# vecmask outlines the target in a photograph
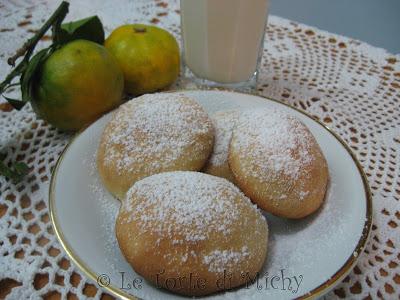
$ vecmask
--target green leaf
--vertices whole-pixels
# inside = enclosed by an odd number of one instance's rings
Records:
[[[21,89],[22,101],[25,103],[32,99],[32,86],[34,82],[34,78],[40,68],[42,64],[52,53],[51,48],[46,48],[36,53],[31,59],[25,71],[21,77]]]
[[[20,162],[18,162],[13,165],[14,167],[15,172],[19,174],[20,175],[26,175],[28,173],[29,169],[28,165],[24,164],[26,163]]]
[[[13,165],[12,165],[10,169],[3,161],[0,161],[0,175],[2,175],[12,180],[16,183],[20,182],[23,178],[29,172],[29,168],[26,164],[22,162],[18,162]]]
[[[15,109],[20,110],[26,103],[18,99],[11,98],[6,96],[2,95]]]
[[[103,44],[105,36],[103,26],[100,20],[97,16],[93,16],[87,18],[72,22],[62,24],[60,29],[56,30],[54,40],[59,44],[64,44],[77,39],[83,39],[95,42],[99,44]]]
[[[59,27],[68,12],[69,6],[69,2],[63,1],[49,18],[43,25],[35,35],[24,43],[22,47],[15,51],[17,52],[7,60],[8,64],[14,67],[11,71],[6,77],[0,84],[0,94],[3,94],[9,87],[13,85],[12,82],[18,75],[24,77],[24,74],[28,66],[29,60],[34,51],[35,48],[40,39],[41,39],[51,26]],[[17,103],[15,99],[11,99],[13,106],[20,109],[23,105],[23,103]],[[23,56],[23,59],[15,66],[16,60]],[[5,99],[9,99],[6,96]]]
[[[36,73],[40,68],[42,64],[52,53],[52,49],[53,48],[49,47],[38,52],[33,56],[27,64],[27,66],[21,76],[20,82],[21,90],[21,100],[8,97],[3,95],[3,96],[15,109],[20,110],[26,103],[32,99],[32,86],[35,82],[34,78],[37,73]],[[8,88],[16,84],[10,84],[6,87]]]

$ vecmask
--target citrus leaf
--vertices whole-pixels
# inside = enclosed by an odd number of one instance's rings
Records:
[[[14,108],[18,110],[20,110],[26,103],[18,99],[11,98],[6,96],[2,95],[13,107]]]
[[[12,180],[16,183],[20,182],[23,178],[29,172],[29,168],[26,164],[22,162],[18,162],[11,166],[11,168],[6,165],[3,161],[0,161],[0,175],[2,175]]]
[[[14,163],[13,168],[14,166],[14,170],[18,175],[23,176],[27,174],[29,170],[29,169],[28,165],[22,162],[16,162],[18,163]]]
[[[7,89],[13,85],[13,81],[17,76],[21,76],[21,81],[28,66],[29,60],[37,44],[51,26],[57,25],[59,27],[68,12],[69,2],[63,1],[59,6],[33,37],[29,39],[24,43],[22,47],[17,50],[16,53],[7,60],[8,64],[14,67],[11,71],[6,77],[0,84],[0,94],[3,94]],[[17,103],[15,99],[11,99],[12,103],[11,103],[15,108],[20,109],[25,103]],[[16,60],[23,56],[23,58],[15,67]],[[4,97],[6,99],[10,98]]]
[[[21,91],[22,101],[25,103],[31,100],[32,96],[32,84],[34,81],[35,75],[38,69],[40,68],[42,64],[52,53],[51,48],[46,48],[36,53],[31,59],[25,71],[21,77]]]
[[[64,44],[77,39],[83,39],[95,42],[99,44],[103,44],[105,36],[103,26],[100,20],[97,16],[92,16],[87,18],[72,22],[62,24],[60,29],[56,30],[54,40],[59,44]]]

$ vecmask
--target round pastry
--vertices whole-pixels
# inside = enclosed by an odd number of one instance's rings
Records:
[[[215,138],[213,151],[206,165],[203,170],[206,173],[216,176],[225,178],[230,181],[233,182],[234,179],[228,163],[228,156],[229,146],[231,139],[233,129],[237,120],[239,116],[240,112],[236,110],[230,110],[228,111],[223,111],[215,113],[211,118],[214,125],[215,133]]]
[[[207,114],[198,103],[182,94],[159,93],[157,94],[148,94],[134,99],[120,106],[113,115],[111,120],[106,126],[102,135],[98,150],[97,159],[98,170],[103,183],[110,192],[119,199],[123,199],[127,191],[137,180],[156,173],[179,170],[200,170],[206,162],[212,150],[214,135],[212,123]]]
[[[326,161],[318,144],[313,135],[303,123],[293,116],[278,110],[259,109],[242,112],[234,130],[230,146],[229,159],[229,165],[234,175],[235,181],[245,194],[264,210],[278,216],[289,218],[302,218],[316,211],[323,203],[328,181],[328,169]]]
[[[255,205],[235,186],[225,179],[198,172],[177,171],[157,174],[145,178],[137,182],[129,189],[127,196],[120,209],[116,222],[116,234],[119,246],[124,256],[136,272],[155,285],[183,295],[198,296],[232,288],[243,284],[254,278],[263,265],[266,255],[268,235],[267,222]]]

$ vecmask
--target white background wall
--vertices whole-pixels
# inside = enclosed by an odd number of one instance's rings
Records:
[[[400,0],[270,0],[270,12],[276,15],[317,27],[321,29],[358,39],[378,47],[384,48],[394,54],[400,54]]]

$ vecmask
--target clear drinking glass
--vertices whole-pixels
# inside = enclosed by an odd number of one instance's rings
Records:
[[[183,74],[185,79],[189,79],[198,85],[216,87],[224,87],[244,90],[256,88],[259,67],[263,49],[264,37],[268,14],[268,0],[181,0],[181,26],[183,42]]]

